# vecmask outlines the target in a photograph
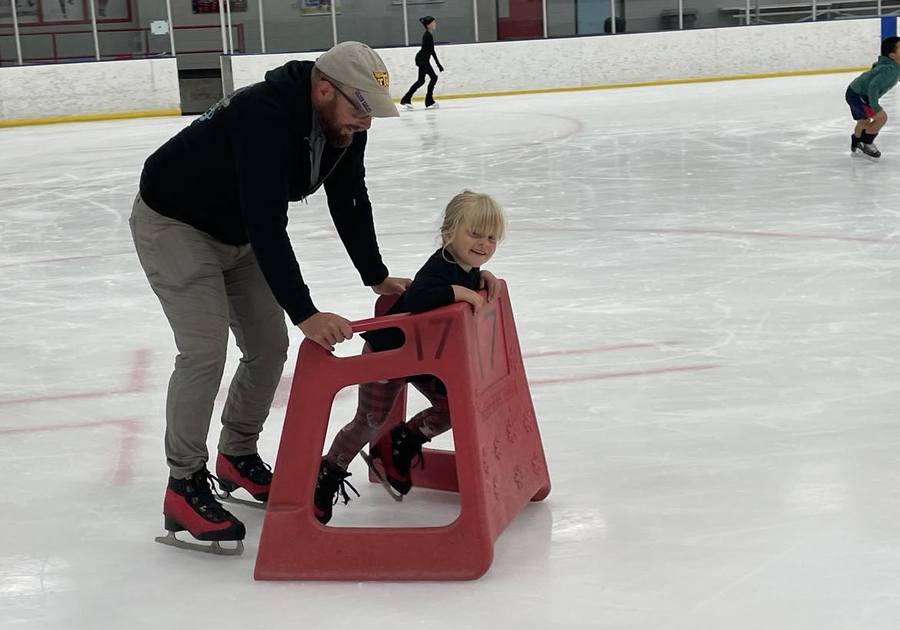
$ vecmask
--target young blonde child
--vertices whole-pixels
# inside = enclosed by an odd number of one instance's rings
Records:
[[[349,501],[345,485],[358,494],[346,478],[351,475],[346,469],[362,448],[379,434],[405,382],[409,382],[429,400],[431,406],[407,421],[391,428],[371,450],[370,457],[383,465],[387,482],[402,496],[411,489],[410,468],[421,457],[423,444],[450,429],[451,423],[446,390],[440,380],[428,374],[409,378],[359,384],[358,410],[352,421],[340,430],[320,465],[314,499],[316,516],[323,524],[329,521],[339,493],[345,504]],[[488,303],[495,298],[499,287],[497,277],[480,267],[490,260],[505,232],[505,216],[499,205],[488,195],[465,191],[453,198],[446,207],[440,231],[442,245],[426,262],[405,292],[386,314],[424,312],[457,302],[468,302],[476,312],[486,303],[478,289],[485,289]],[[398,348],[403,342],[402,333],[396,329],[384,329],[361,334],[366,341],[364,353]]]

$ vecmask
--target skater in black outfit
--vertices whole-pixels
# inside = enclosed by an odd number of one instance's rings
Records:
[[[429,80],[425,102],[426,108],[436,108],[438,104],[434,101],[433,94],[434,87],[437,81],[437,75],[431,65],[430,59],[433,55],[436,64],[440,72],[445,71],[437,57],[434,46],[433,32],[437,25],[436,19],[431,16],[420,17],[420,22],[426,30],[422,38],[421,48],[416,55],[415,62],[418,68],[418,78],[403,97],[399,103],[407,109],[412,110],[413,108],[411,101],[414,94],[425,82],[425,77],[429,76]]]

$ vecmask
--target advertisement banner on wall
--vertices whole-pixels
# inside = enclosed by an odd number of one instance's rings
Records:
[[[98,20],[125,20],[131,18],[130,4],[130,0],[95,0]]]
[[[85,8],[82,0],[44,0],[41,4],[41,20],[46,23],[72,21],[80,22],[85,20]]]
[[[39,22],[37,0],[15,0],[16,6],[17,20],[19,24],[26,24]],[[10,0],[0,0],[0,24],[12,24],[12,6]]]
[[[198,14],[219,13],[219,0],[192,0],[192,14]],[[242,13],[247,12],[247,0],[230,0],[229,6],[232,13]]]
[[[17,17],[20,24],[36,24],[89,23],[90,17],[89,0],[15,0]],[[93,0],[98,21],[103,22],[126,21],[131,20],[131,0]],[[0,0],[0,24],[11,24],[11,7],[10,0]]]
[[[335,13],[340,13],[341,4],[340,0],[299,0],[300,11],[302,15],[310,15],[331,14],[333,3]]]

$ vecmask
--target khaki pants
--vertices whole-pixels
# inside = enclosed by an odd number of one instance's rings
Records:
[[[288,342],[284,313],[272,294],[250,245],[236,246],[228,245],[184,223],[161,215],[150,208],[137,196],[129,223],[140,262],[171,326],[178,351],[167,394],[165,450],[172,477],[185,478],[205,466],[208,459],[206,443],[214,402],[223,376],[229,328],[233,333],[243,356],[231,383],[223,412],[219,451],[229,455],[256,454],[257,439],[270,409],[286,358]]]

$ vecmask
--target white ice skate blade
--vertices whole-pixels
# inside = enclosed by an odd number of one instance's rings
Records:
[[[222,547],[218,541],[211,541],[211,545],[205,545],[181,540],[176,537],[174,532],[169,531],[166,536],[161,536],[154,538],[155,542],[178,548],[224,556],[238,556],[242,554],[244,550],[244,546],[241,540],[236,540],[236,547],[232,548],[228,548]]]
[[[226,491],[221,493],[217,492],[216,494],[221,501],[233,504],[237,504],[264,510],[266,509],[267,503],[254,500],[248,500],[239,498],[232,496],[230,492]]]
[[[366,463],[370,470],[376,477],[387,492],[396,502],[403,502],[403,495],[397,492],[379,472],[377,468],[375,467],[371,458],[365,451],[361,451],[360,454],[363,459]]]
[[[415,107],[411,104],[401,104],[400,106],[407,111],[414,111]]]
[[[435,109],[439,109],[439,105],[436,101],[435,103],[429,106],[426,106],[426,109],[431,110]]]

